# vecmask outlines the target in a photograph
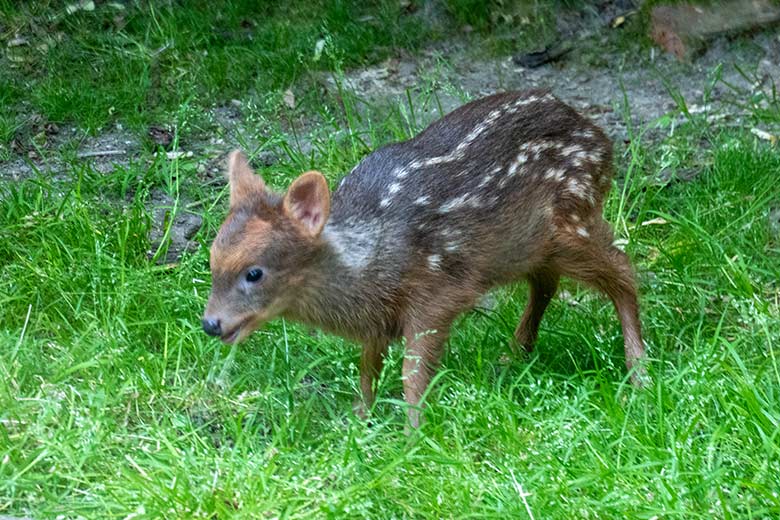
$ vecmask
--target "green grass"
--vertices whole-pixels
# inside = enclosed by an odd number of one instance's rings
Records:
[[[283,90],[296,84],[302,107],[315,110],[319,103],[320,74],[378,62],[399,52],[414,52],[424,45],[452,35],[462,36],[461,26],[468,23],[477,29],[471,45],[494,54],[537,48],[556,39],[555,18],[558,10],[581,8],[584,4],[576,0],[558,0],[547,2],[479,2],[448,0],[438,8],[445,16],[427,16],[424,2],[334,0],[263,2],[248,0],[215,3],[202,0],[187,2],[186,8],[174,2],[93,2],[94,10],[67,10],[79,2],[66,3],[44,0],[25,3],[0,0],[0,69],[0,160],[10,157],[9,144],[14,140],[25,149],[37,149],[35,138],[47,123],[73,126],[90,135],[118,123],[143,138],[149,126],[171,126],[177,122],[171,117],[183,106],[190,106],[192,125],[185,133],[203,134],[210,131],[208,111],[238,98],[260,106],[279,104]]]
[[[394,346],[380,382],[380,397],[370,426],[353,417],[351,407],[358,385],[358,346],[287,322],[273,322],[235,350],[203,335],[198,322],[209,290],[208,247],[226,210],[225,189],[204,183],[192,159],[169,161],[144,155],[107,176],[61,152],[66,175],[55,181],[44,174],[20,182],[0,184],[0,514],[49,518],[187,518],[191,517],[378,518],[777,518],[780,511],[780,237],[769,226],[769,212],[780,204],[780,153],[748,132],[752,122],[780,123],[777,100],[749,100],[754,120],[725,131],[695,116],[682,126],[656,122],[665,133],[660,142],[644,138],[647,128],[633,129],[632,145],[616,159],[619,174],[605,211],[637,267],[653,385],[640,391],[627,384],[619,325],[610,303],[592,292],[565,282],[569,296],[554,300],[545,318],[536,352],[525,359],[509,358],[507,345],[526,300],[524,285],[496,292],[496,309],[467,314],[456,324],[441,371],[428,395],[427,421],[421,431],[405,437],[400,375],[401,347]],[[311,153],[299,153],[295,137],[265,113],[268,137],[260,144],[288,151],[275,166],[259,168],[271,185],[282,188],[304,168],[322,169],[333,184],[375,145],[413,135],[437,109],[436,89],[424,87],[405,101],[374,107],[347,92],[319,106]],[[195,238],[202,246],[171,266],[149,260],[150,201],[159,190],[171,196],[177,210],[201,211],[205,223]],[[658,183],[660,169],[700,169],[695,181]],[[186,129],[189,109],[163,103],[154,109]],[[12,95],[32,104],[35,87]],[[219,99],[219,94],[203,91],[199,103]],[[81,82],[62,87],[75,96]]]
[[[332,70],[381,60],[398,48],[415,49],[436,31],[405,11],[398,2],[378,0],[369,4],[353,0],[317,1],[311,2],[273,2],[239,1],[215,3],[204,1],[187,2],[187,7],[171,2],[98,2],[92,11],[79,10],[69,14],[64,3],[43,1],[20,4],[0,0],[0,40],[5,44],[20,35],[26,44],[10,47],[0,60],[0,106],[5,106],[0,138],[8,139],[8,120],[24,126],[31,112],[38,113],[45,121],[74,123],[91,133],[117,121],[139,130],[151,124],[170,124],[168,115],[185,102],[204,109],[250,93],[259,97],[284,89],[319,70]]]
[[[531,0],[445,0],[443,3],[447,11],[461,28],[468,26],[477,34],[475,41],[479,41],[479,47],[497,55],[510,53],[525,49],[532,50],[539,50],[552,43],[559,37],[556,25],[557,17],[563,9],[581,8],[589,3],[578,0],[549,0],[545,1]]]
[[[767,215],[780,196],[773,174],[780,168],[779,155],[746,132],[702,132],[692,127],[686,131],[710,141],[706,167],[695,182],[658,185],[652,178],[660,162],[676,152],[688,156],[675,142],[692,137],[678,128],[657,153],[638,142],[619,161],[625,182],[610,197],[606,212],[638,264],[644,319],[654,385],[640,392],[626,384],[619,327],[612,306],[592,293],[566,284],[576,305],[557,299],[547,314],[536,354],[505,363],[506,345],[525,301],[524,289],[499,291],[495,311],[467,315],[456,326],[442,370],[429,396],[428,421],[420,433],[404,437],[400,379],[400,348],[393,348],[371,427],[349,413],[357,385],[357,348],[341,339],[317,334],[291,323],[273,323],[234,352],[203,335],[197,323],[208,291],[207,246],[224,211],[224,198],[192,187],[189,196],[203,201],[206,224],[197,238],[204,246],[172,268],[147,261],[149,219],[145,204],[154,188],[176,195],[192,175],[168,162],[131,165],[132,182],[73,165],[74,180],[61,184],[39,178],[2,187],[0,257],[3,267],[0,294],[0,512],[37,516],[126,517],[239,516],[502,517],[569,518],[573,517],[770,518],[780,514],[780,428],[779,314],[780,244],[770,233]],[[343,141],[327,136],[319,143],[320,165],[333,180],[364,151],[359,139],[396,139],[411,131],[399,110],[382,123]],[[274,168],[273,183],[282,187],[300,168],[301,157],[293,156]],[[640,225],[661,216],[666,224]]]

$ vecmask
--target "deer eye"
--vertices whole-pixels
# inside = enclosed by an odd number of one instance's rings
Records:
[[[251,283],[255,283],[259,281],[262,277],[263,273],[262,269],[258,268],[252,268],[247,272],[246,277],[246,281]]]

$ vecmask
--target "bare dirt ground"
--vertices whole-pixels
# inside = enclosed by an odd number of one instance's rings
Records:
[[[780,36],[770,31],[737,40],[722,38],[713,41],[704,54],[691,63],[683,63],[655,48],[649,50],[647,56],[627,56],[613,51],[600,54],[597,46],[580,50],[575,49],[560,60],[537,68],[526,68],[516,65],[511,56],[489,59],[473,59],[473,53],[463,44],[455,44],[444,50],[432,49],[421,57],[392,60],[370,68],[349,72],[344,80],[347,86],[369,98],[382,99],[391,96],[402,97],[407,89],[413,89],[433,73],[442,72],[447,83],[476,97],[502,90],[549,88],[555,95],[590,116],[618,143],[627,139],[627,123],[640,127],[678,108],[672,93],[682,95],[692,113],[710,112],[710,120],[738,124],[740,112],[728,102],[738,95],[735,87],[746,94],[761,89],[770,89],[780,81]],[[461,104],[459,97],[444,89],[439,97],[446,113]],[[711,87],[716,69],[720,66],[720,81]],[[703,98],[708,89],[709,98]]]

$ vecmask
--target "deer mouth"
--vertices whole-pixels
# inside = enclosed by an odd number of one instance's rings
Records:
[[[231,344],[240,342],[252,333],[263,321],[256,316],[249,316],[241,321],[232,329],[223,333],[220,337],[221,341],[226,344]]]
[[[231,344],[235,342],[239,336],[241,331],[242,325],[240,325],[228,332],[219,337],[222,342],[227,344]]]
[[[239,342],[246,335],[252,330],[248,331],[247,330],[247,334],[242,334],[247,325],[252,319],[244,319],[238,323],[235,327],[223,333],[220,337],[221,341],[226,344],[231,344]]]

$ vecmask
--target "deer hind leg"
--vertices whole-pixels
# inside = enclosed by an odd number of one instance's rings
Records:
[[[539,326],[543,315],[549,303],[556,293],[560,275],[552,269],[540,269],[528,274],[529,292],[529,300],[520,322],[514,333],[517,344],[523,347],[526,352],[532,352],[538,335]]]
[[[642,363],[645,357],[645,352],[641,334],[641,327],[639,319],[637,293],[633,271],[627,255],[612,245],[612,233],[607,223],[600,219],[590,225],[578,227],[570,233],[564,233],[557,244],[556,264],[564,275],[583,282],[605,293],[613,302],[620,320],[623,334],[627,369],[631,372],[631,381],[636,386],[642,386],[647,380],[646,371]]]

